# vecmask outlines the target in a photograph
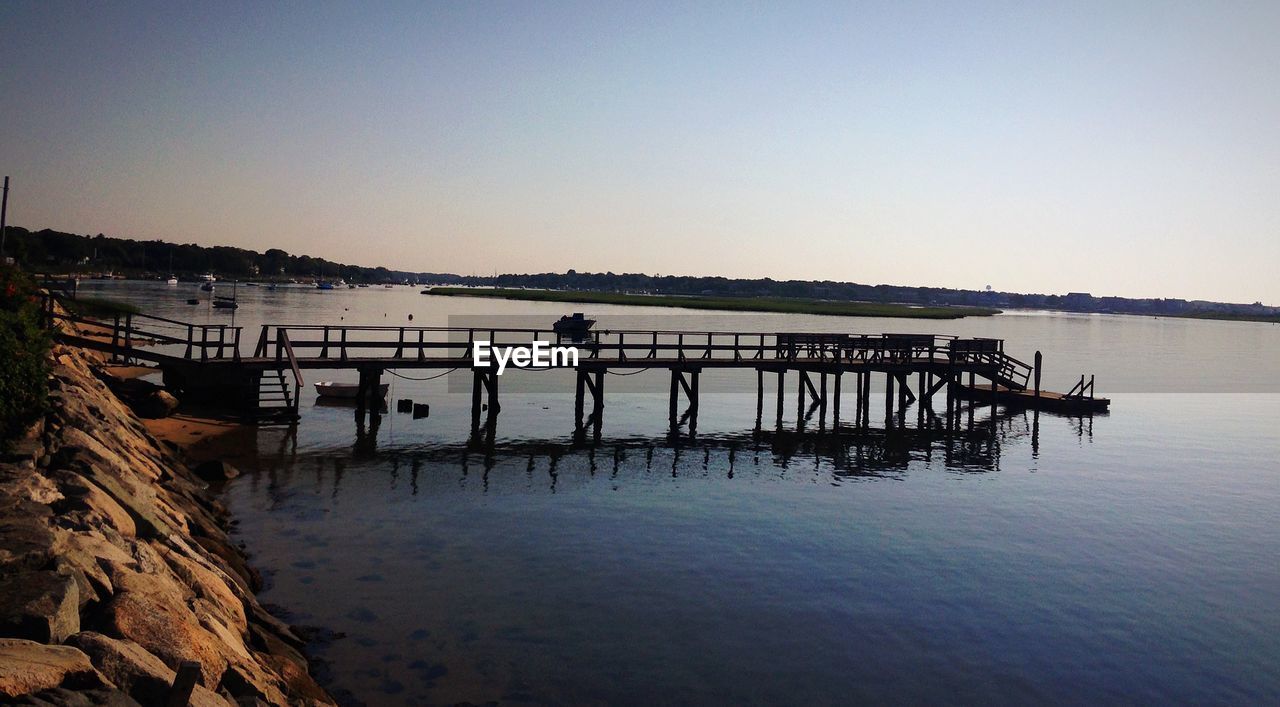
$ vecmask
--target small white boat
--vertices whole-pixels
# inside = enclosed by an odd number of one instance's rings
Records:
[[[171,275],[166,281],[166,284],[172,286],[177,285],[179,282],[176,277]]]
[[[320,381],[313,384],[318,396],[328,398],[355,399],[358,392],[358,384],[340,383],[329,381]],[[389,389],[389,383],[383,383],[378,386],[378,398],[385,398]]]

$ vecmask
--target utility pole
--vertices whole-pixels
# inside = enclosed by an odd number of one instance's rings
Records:
[[[9,190],[9,176],[5,176],[3,186],[3,196],[0,202],[0,262],[3,262],[5,255],[5,244],[7,237],[7,201]]]

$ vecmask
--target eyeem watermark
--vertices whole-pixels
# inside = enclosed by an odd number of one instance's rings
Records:
[[[473,366],[477,368],[486,368],[496,364],[498,375],[502,375],[509,363],[517,368],[537,368],[576,367],[578,363],[578,349],[573,346],[555,346],[543,341],[535,341],[529,346],[494,346],[490,341],[475,341],[472,350]]]

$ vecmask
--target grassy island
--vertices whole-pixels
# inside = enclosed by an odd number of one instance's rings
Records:
[[[483,297],[533,301],[650,306],[713,310],[832,315],[858,317],[887,317],[933,319],[956,319],[968,316],[989,316],[1001,312],[996,309],[954,306],[919,306],[900,304],[838,301],[800,298],[657,295],[603,292],[495,288],[433,287],[426,294],[447,296]]]

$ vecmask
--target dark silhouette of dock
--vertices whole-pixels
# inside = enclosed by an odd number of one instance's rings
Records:
[[[765,376],[776,376],[776,398],[770,406],[779,424],[784,418],[786,385],[794,375],[798,420],[816,415],[819,429],[845,427],[869,427],[873,376],[883,376],[885,421],[902,420],[909,405],[916,404],[919,417],[934,416],[934,397],[943,395],[948,424],[958,415],[960,401],[982,404],[1082,413],[1107,410],[1109,399],[1094,397],[1092,376],[1065,393],[1039,389],[1041,354],[1029,365],[1006,353],[1002,339],[890,333],[873,335],[791,332],[703,332],[656,330],[601,330],[577,340],[548,329],[294,325],[262,325],[250,350],[245,348],[242,327],[191,323],[143,314],[120,314],[104,320],[65,314],[51,305],[45,310],[50,321],[63,323],[56,336],[65,343],[101,351],[122,362],[149,362],[163,371],[165,383],[185,398],[226,407],[258,420],[297,420],[304,370],[354,370],[360,375],[355,405],[357,421],[376,420],[382,411],[377,387],[384,372],[399,370],[470,370],[472,381],[471,427],[474,435],[491,434],[501,407],[498,367],[474,365],[473,353],[478,342],[488,342],[493,348],[528,347],[534,341],[577,348],[574,431],[599,435],[606,403],[605,374],[653,369],[669,371],[669,415],[672,428],[696,429],[702,372],[713,369],[755,371],[757,425],[765,417]],[[852,418],[841,418],[842,404],[853,406]],[[505,375],[521,375],[524,369],[508,366]]]

